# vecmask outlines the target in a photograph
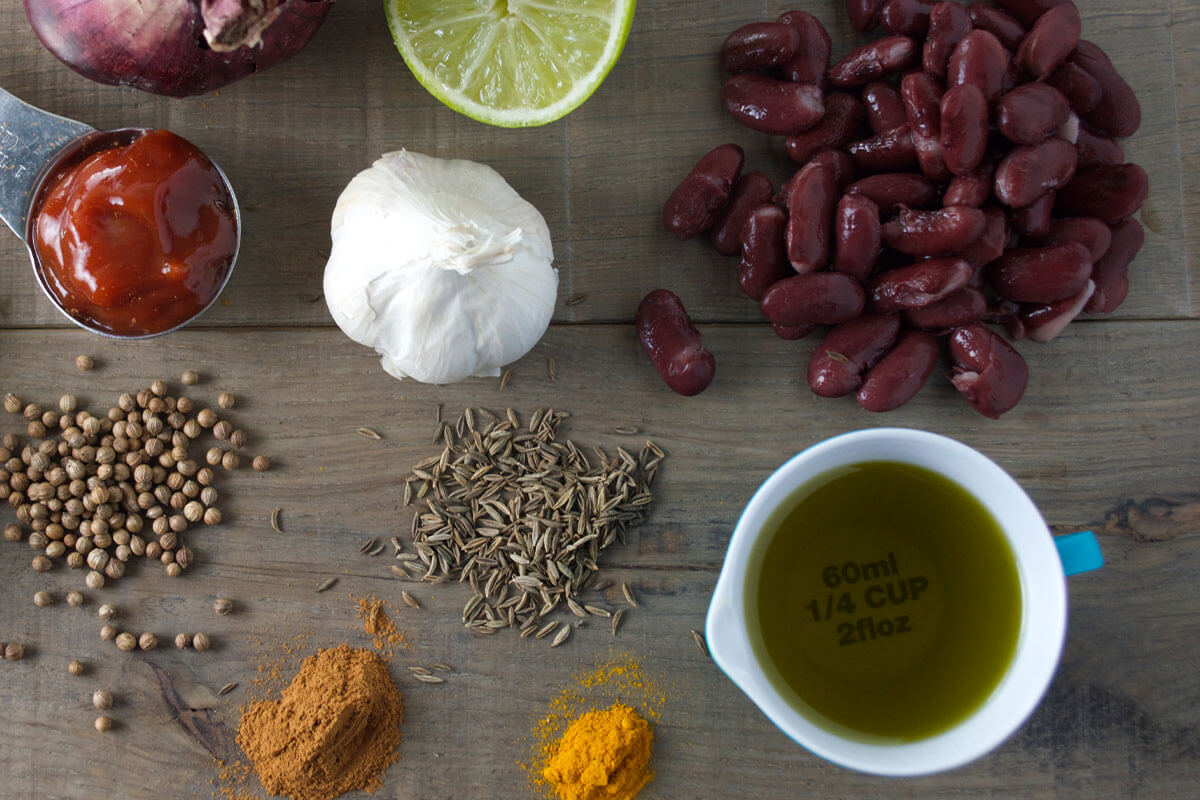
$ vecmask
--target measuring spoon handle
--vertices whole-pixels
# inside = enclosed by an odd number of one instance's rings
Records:
[[[94,129],[88,125],[40,110],[0,88],[0,218],[24,241],[26,234],[30,201],[44,170],[65,147]]]

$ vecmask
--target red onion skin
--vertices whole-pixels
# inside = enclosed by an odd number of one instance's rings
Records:
[[[286,0],[277,16],[261,34],[261,43],[237,47],[224,53],[211,50],[205,40],[201,0],[24,0],[26,12],[35,33],[51,53],[83,76],[104,84],[128,86],[152,93],[178,97],[204,94],[279,63],[300,50],[318,30],[334,0]]]

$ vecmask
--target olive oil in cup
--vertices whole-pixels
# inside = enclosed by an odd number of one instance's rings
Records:
[[[971,448],[941,436],[914,430],[883,428],[845,434],[814,446],[778,469],[750,500],[735,530],[709,611],[705,634],[714,660],[778,727],[812,752],[849,768],[884,775],[915,775],[951,769],[985,754],[1018,728],[1042,697],[1059,660],[1066,621],[1065,574],[1099,567],[1099,552],[1091,533],[1052,538],[1032,501],[1002,469]]]

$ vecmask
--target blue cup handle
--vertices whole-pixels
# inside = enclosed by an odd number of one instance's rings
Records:
[[[1104,562],[1097,538],[1090,530],[1052,537],[1058,551],[1065,575],[1069,576],[1098,569],[1103,566]]]

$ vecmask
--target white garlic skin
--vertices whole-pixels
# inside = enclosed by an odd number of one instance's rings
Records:
[[[336,204],[331,223],[332,249],[324,273],[324,296],[335,322],[349,337],[378,351],[383,368],[392,376],[438,384],[455,382],[470,376],[492,376],[530,350],[545,333],[554,310],[558,281],[548,226],[538,210],[522,198],[492,167],[466,160],[446,160],[404,150],[386,154],[350,181]]]

